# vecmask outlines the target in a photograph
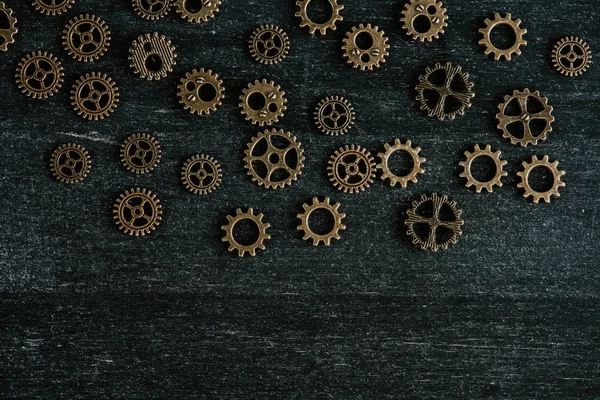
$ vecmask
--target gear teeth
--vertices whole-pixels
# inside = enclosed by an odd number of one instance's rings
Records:
[[[320,201],[318,197],[314,196],[311,204],[307,203],[303,204],[304,213],[297,214],[297,218],[301,220],[301,224],[296,229],[304,232],[303,240],[312,240],[314,247],[323,244],[328,247],[331,243],[331,239],[339,240],[341,237],[338,231],[346,229],[345,225],[342,224],[342,220],[345,218],[345,214],[339,212],[340,203],[331,204],[330,199],[326,197],[323,201]],[[311,214],[317,209],[324,209],[329,211],[333,217],[334,221],[334,225],[331,231],[325,234],[317,234],[310,228],[309,221]]]
[[[88,62],[96,60],[105,54],[110,44],[111,34],[106,23],[101,18],[88,14],[73,18],[65,27],[62,38],[64,47],[70,56],[79,61]],[[84,43],[83,39],[86,34],[91,38],[88,40],[94,40],[94,49],[91,51],[84,50],[83,44],[80,48],[76,43]],[[82,32],[79,28],[88,26],[87,31]],[[94,34],[99,35],[99,40],[95,39]],[[74,35],[76,38],[77,42],[74,42]]]
[[[589,46],[582,40],[578,37],[571,36],[563,38],[556,43],[552,51],[552,59],[553,65],[557,71],[566,76],[573,77],[577,77],[586,72],[591,64],[592,60],[592,55]]]
[[[85,148],[78,144],[69,143],[60,146],[54,151],[51,157],[50,166],[51,172],[57,179],[63,183],[72,184],[78,183],[82,181],[89,175],[91,168],[91,157]],[[74,152],[77,157],[71,157]]]
[[[46,51],[35,51],[22,58],[17,68],[15,76],[19,89],[29,97],[35,99],[46,99],[55,94],[64,82],[64,74],[61,62],[54,56]],[[42,70],[36,66],[41,62],[50,67],[50,70]],[[45,83],[43,86],[30,84],[31,80]],[[50,76],[52,81],[48,81]]]
[[[137,39],[133,41],[129,51],[128,61],[135,74],[139,75],[141,78],[149,80],[159,80],[166,77],[168,73],[172,72],[177,60],[176,48],[172,43],[165,35],[156,33],[148,33],[144,35],[140,35]],[[151,70],[146,67],[146,60],[150,57],[159,57],[162,63],[160,68],[156,70]]]
[[[320,131],[329,136],[338,136],[346,134],[353,126],[355,121],[355,112],[350,101],[340,96],[328,96],[317,105],[314,113],[314,117],[316,124]],[[341,118],[342,123],[338,124]],[[337,110],[343,110],[341,112]],[[327,113],[330,109],[331,111]]]
[[[142,18],[149,20],[155,21],[164,18],[170,11],[172,7],[172,0],[164,0],[162,3],[163,7],[155,11],[146,8],[148,3],[143,0],[132,0],[132,5],[136,13]]]
[[[152,233],[160,223],[162,219],[163,210],[159,200],[156,195],[147,189],[133,188],[121,194],[115,203],[113,211],[115,221],[121,231],[126,234],[138,236],[142,236]]]
[[[406,30],[406,34],[421,42],[430,41],[437,39],[444,33],[447,26],[448,17],[445,9],[440,1],[432,0],[411,0],[410,3],[406,3],[402,12],[402,17],[400,21],[403,23],[403,29]],[[424,17],[428,19],[430,23],[430,27],[428,31],[424,32],[417,31],[414,27],[414,21],[419,17]],[[436,12],[431,15],[428,11],[431,7],[436,7]]]
[[[256,256],[256,249],[265,250],[264,241],[272,238],[266,231],[271,225],[262,221],[264,216],[262,213],[257,215],[254,214],[254,209],[250,208],[245,212],[238,208],[235,216],[227,215],[228,225],[222,225],[221,228],[225,232],[225,236],[222,238],[222,242],[229,242],[228,251],[230,252],[237,251],[239,257],[243,257],[247,254],[252,256]],[[247,220],[254,223],[258,229],[259,234],[255,242],[249,245],[242,245],[235,240],[233,231],[237,223],[243,220]]]
[[[546,203],[550,203],[551,197],[560,198],[559,188],[565,187],[565,183],[560,178],[565,175],[565,171],[558,170],[558,161],[550,162],[549,156],[545,155],[540,159],[534,155],[531,160],[531,162],[523,162],[523,171],[517,172],[517,176],[521,178],[521,182],[517,183],[517,187],[524,189],[523,197],[527,199],[531,196],[533,203],[538,204],[540,200],[544,200]],[[544,167],[550,171],[553,177],[553,184],[551,188],[545,192],[538,192],[532,189],[531,185],[529,183],[529,177],[532,170],[540,167]]]
[[[48,16],[52,16],[59,15],[65,12],[70,9],[75,2],[75,0],[60,0],[56,2],[52,2],[52,5],[45,3],[44,0],[33,0],[32,4],[37,11]]]
[[[478,194],[485,188],[488,192],[492,192],[494,186],[502,187],[503,185],[501,181],[502,178],[508,175],[503,169],[507,162],[500,159],[501,155],[501,151],[492,151],[491,145],[486,145],[483,151],[477,143],[474,147],[474,152],[465,151],[465,160],[458,163],[463,168],[463,172],[458,176],[465,178],[467,181],[465,185],[468,188],[474,186]],[[495,176],[490,180],[486,182],[482,182],[475,179],[471,172],[472,162],[479,157],[488,157],[494,162],[496,170]]]
[[[503,18],[499,13],[495,13],[494,20],[486,19],[485,22],[485,27],[479,29],[479,33],[482,34],[482,39],[479,40],[479,44],[485,47],[484,53],[487,55],[493,54],[495,61],[499,61],[503,56],[506,61],[511,61],[513,54],[521,55],[520,47],[528,44],[523,38],[527,31],[527,30],[520,27],[521,20],[512,20],[512,16],[509,12]],[[500,49],[494,46],[491,40],[491,33],[493,29],[500,25],[508,25],[513,30],[515,37],[515,41],[511,47],[507,49]]]
[[[268,82],[264,78],[262,82],[257,80],[253,83],[249,84],[240,97],[241,102],[239,105],[241,109],[241,113],[245,116],[245,119],[260,126],[271,125],[278,122],[280,117],[282,117],[287,109],[287,100],[285,97],[285,92],[281,90],[281,87],[272,81]],[[265,100],[265,106],[259,110],[254,110],[249,103],[250,96],[255,93],[259,93],[263,95]],[[276,110],[272,110],[270,106],[276,104]]]
[[[344,52],[343,56],[348,59],[347,63],[353,66],[353,68],[363,71],[367,70],[371,71],[375,68],[379,68],[389,54],[389,48],[388,39],[385,35],[384,31],[380,31],[377,26],[372,27],[370,23],[366,25],[361,24],[357,27],[353,27],[351,31],[347,32],[343,47],[342,48]],[[356,37],[363,33],[367,33],[371,36],[373,43],[369,49],[361,49],[356,44]]]
[[[187,159],[182,168],[181,173],[181,178],[186,189],[195,194],[206,195],[211,193],[217,189],[221,185],[223,172],[219,163],[211,156],[204,154],[198,154],[188,159]]]
[[[136,134],[129,136],[121,146],[120,154],[123,165],[131,172],[138,174],[142,174],[149,173],[157,167],[161,159],[162,152],[160,147],[160,143],[155,138],[148,134],[136,133]],[[148,154],[150,154],[150,160],[147,162]],[[138,145],[141,143],[145,144],[142,146]]]
[[[16,27],[17,19],[14,15],[13,10],[7,7],[4,2],[0,2],[0,16],[4,15],[8,26],[5,26],[0,29],[0,51],[7,51],[9,45],[15,42],[14,36],[18,33],[18,28]]]
[[[119,94],[118,89],[114,81],[105,74],[93,72],[80,77],[76,82],[71,92],[71,98],[73,107],[77,114],[88,120],[97,120],[106,118],[116,109],[119,99]],[[87,102],[94,99],[90,98],[91,94],[88,94],[86,98],[81,96],[92,87],[96,88],[100,86],[104,88],[102,97],[108,95],[109,99],[104,106],[97,109],[92,109],[86,106]]]
[[[300,27],[308,27],[311,35],[313,35],[318,31],[322,36],[326,34],[329,29],[333,31],[337,30],[336,23],[343,20],[343,17],[339,13],[344,9],[344,5],[338,4],[338,0],[328,0],[332,12],[328,21],[321,23],[316,23],[311,20],[308,15],[308,5],[311,0],[296,0],[296,5],[299,9],[295,14],[295,16],[301,19]]]
[[[393,145],[386,143],[384,147],[386,151],[383,153],[378,153],[377,155],[381,162],[375,166],[382,171],[381,179],[384,180],[389,179],[392,187],[399,183],[404,188],[406,188],[409,182],[417,183],[417,175],[424,173],[424,169],[420,166],[427,160],[419,155],[421,149],[418,147],[412,147],[412,143],[409,139],[403,144],[399,139],[395,139]],[[413,168],[406,176],[398,176],[392,173],[389,167],[389,160],[392,155],[399,151],[407,152],[411,157],[413,161]]]
[[[202,0],[203,7],[197,11],[194,11],[186,9],[186,0],[175,0],[174,4],[176,8],[176,12],[184,19],[188,21],[187,22],[196,24],[208,22],[212,18],[220,11],[220,7],[222,3],[221,0]]]
[[[345,193],[354,194],[362,192],[372,184],[375,176],[376,166],[374,159],[368,151],[360,146],[352,144],[339,148],[332,156],[328,162],[328,175],[334,186]],[[350,176],[360,177],[359,181],[350,183],[347,178]],[[351,162],[347,166],[344,159],[349,156],[355,159]]]
[[[276,64],[284,60],[290,52],[290,43],[289,38],[285,31],[279,27],[271,24],[272,25],[260,25],[253,33],[249,41],[250,52],[253,58],[262,64],[271,65]],[[264,34],[270,35],[269,39],[261,39]],[[278,52],[271,56],[269,52],[275,50]],[[273,37],[277,38],[279,40],[274,42]]]
[[[178,94],[180,104],[183,104],[185,110],[188,110],[190,113],[202,116],[209,115],[217,110],[223,103],[225,89],[223,86],[223,81],[219,79],[219,75],[210,70],[206,70],[202,67],[199,71],[195,69],[191,72],[186,73],[185,78],[181,78],[181,83],[178,87]],[[205,101],[200,97],[198,93],[201,87],[206,84],[212,85],[216,94],[213,100]],[[193,85],[193,90],[188,88],[189,85]]]

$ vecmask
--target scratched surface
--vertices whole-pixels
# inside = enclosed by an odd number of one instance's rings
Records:
[[[600,50],[598,5],[591,1],[448,1],[450,25],[442,39],[423,45],[407,39],[399,23],[403,1],[346,0],[340,29],[324,37],[312,37],[297,24],[294,1],[268,0],[226,1],[217,19],[197,27],[186,23],[174,13],[158,23],[140,20],[125,0],[80,0],[66,16],[46,17],[36,13],[27,1],[8,0],[20,20],[17,42],[0,56],[0,173],[0,392],[3,398],[341,398],[513,398],[595,398],[600,396],[599,336],[598,156],[600,69],[596,64],[580,79],[565,79],[550,67],[549,53],[557,39],[569,34],[580,34],[594,50]],[[271,78],[287,92],[289,110],[277,126],[295,133],[305,148],[306,164],[299,181],[277,193],[256,186],[246,174],[241,159],[246,142],[260,130],[242,119],[237,100],[247,82]],[[356,143],[376,153],[396,137],[413,141],[423,148],[426,174],[406,190],[377,182],[361,196],[344,195],[327,182],[327,157],[341,145]],[[418,194],[436,191],[450,195],[464,211],[464,234],[450,251],[432,255],[414,248],[403,227],[405,209]],[[447,60],[458,62],[471,74],[476,94],[472,109],[452,123],[432,120],[418,110],[413,87],[425,66]],[[554,108],[555,127],[548,141],[527,150],[507,143],[494,126],[497,106],[504,95],[523,87],[540,90]],[[119,233],[111,217],[112,204],[121,191],[138,186],[157,192],[165,208],[164,221],[153,236],[135,239]],[[31,101],[18,91],[13,75],[19,59],[32,50],[49,50],[63,61],[66,74],[65,86],[48,101]],[[116,112],[107,120],[89,123],[76,115],[69,103],[69,90],[81,73],[106,72],[118,83],[122,99]],[[340,202],[347,217],[342,239],[328,248],[312,248],[295,229],[302,203],[318,193]],[[60,33],[70,17],[88,12],[104,17],[114,37],[108,55],[91,64],[75,62],[62,47]],[[127,64],[127,47],[138,35],[156,31],[168,35],[178,49],[177,69],[164,80],[149,83],[136,77]],[[221,242],[220,227],[237,207],[257,207],[272,226],[266,250],[252,259],[237,259]],[[370,22],[383,28],[390,39],[391,53],[385,65],[374,73],[359,73],[346,65],[340,51],[342,37],[354,24]],[[561,199],[536,206],[522,198],[516,186],[519,163],[535,154],[556,158],[567,173]],[[226,89],[225,105],[208,119],[190,115],[178,104],[176,85],[185,72],[202,67],[221,73]],[[512,12],[529,32],[523,54],[510,62],[493,62],[479,48],[477,29],[495,11]],[[476,142],[500,149],[508,163],[504,187],[478,196],[463,186],[457,163]],[[164,149],[162,164],[149,176],[133,176],[119,163],[119,143],[134,131],[154,133]],[[201,151],[217,157],[225,171],[223,187],[208,197],[193,196],[177,180],[184,159]],[[357,111],[357,126],[345,137],[324,137],[312,124],[312,110],[322,97],[335,94],[350,97]],[[86,146],[93,159],[92,174],[83,184],[64,186],[52,177],[47,166],[53,148],[69,141]],[[278,23],[293,41],[291,54],[280,66],[266,67],[253,61],[246,46],[250,34],[259,23]]]

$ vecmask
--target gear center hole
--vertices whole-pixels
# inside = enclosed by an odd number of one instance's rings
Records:
[[[203,3],[203,0],[185,0],[184,2],[184,6],[183,6],[186,11],[192,13],[196,13],[201,12],[204,6]]]
[[[331,211],[325,208],[317,208],[309,215],[308,222],[309,227],[312,232],[318,235],[326,235],[330,233],[334,230],[335,226],[335,220],[334,216]]]
[[[422,34],[429,32],[432,27],[432,25],[429,17],[425,15],[418,15],[417,17],[413,19],[412,23],[413,27],[414,30],[419,33]]]
[[[201,85],[198,91],[198,94],[201,100],[205,102],[210,102],[216,99],[217,95],[217,91],[214,85],[210,83],[206,83]]]
[[[415,167],[414,158],[406,151],[395,151],[388,159],[388,167],[391,172],[396,176],[402,177],[407,176],[412,172]]]
[[[486,155],[480,156],[474,159],[471,165],[470,172],[471,170],[471,175],[476,181],[484,183],[489,182],[496,176],[497,170],[496,164],[492,158]]]
[[[529,185],[533,190],[539,193],[544,193],[552,189],[554,182],[554,178],[552,173],[547,167],[543,166],[538,166],[531,169],[528,179]]]
[[[162,58],[157,54],[151,54],[146,58],[145,63],[145,67],[150,71],[158,71],[162,68],[163,64]]]
[[[273,164],[277,164],[280,162],[280,158],[279,154],[275,153],[271,153],[268,158],[270,163]]]
[[[358,34],[355,38],[354,42],[357,47],[362,50],[368,50],[372,48],[374,44],[374,41],[372,35],[368,32],[364,31],[359,33]]]
[[[517,38],[515,33],[511,26],[503,23],[498,25],[491,30],[490,35],[490,41],[495,48],[502,50],[506,50],[511,48],[515,45]]]
[[[250,108],[255,111],[259,111],[264,109],[267,103],[266,97],[261,93],[259,92],[253,92],[248,96],[247,103]]]
[[[328,22],[331,18],[333,14],[333,8],[328,0],[310,0],[307,6],[307,15],[310,20],[314,23],[319,24],[323,24]]]
[[[242,219],[235,224],[232,231],[233,239],[239,244],[243,246],[249,246],[254,244],[258,241],[260,232],[257,224],[253,221],[249,219]]]

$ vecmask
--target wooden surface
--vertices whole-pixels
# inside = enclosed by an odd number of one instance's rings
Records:
[[[126,0],[81,0],[64,16],[46,17],[36,13],[27,1],[7,0],[19,18],[17,42],[0,56],[0,124],[2,155],[0,159],[0,392],[3,398],[341,398],[470,398],[555,399],[600,397],[599,335],[598,156],[600,69],[596,64],[580,79],[564,78],[550,67],[551,46],[564,35],[581,35],[594,50],[600,50],[598,6],[595,1],[448,1],[448,33],[430,45],[409,40],[399,22],[403,1],[346,0],[340,29],[324,37],[312,37],[299,26],[293,0],[226,1],[216,19],[194,27],[173,13],[159,23],[138,19]],[[290,107],[277,126],[295,133],[305,147],[306,165],[299,180],[284,190],[270,192],[252,183],[241,162],[246,143],[260,130],[242,119],[237,98],[247,82],[271,78],[286,91]],[[330,154],[341,145],[359,143],[375,154],[396,137],[413,141],[424,149],[426,174],[407,189],[391,188],[379,180],[362,195],[345,195],[329,184],[325,168]],[[404,213],[413,198],[433,191],[449,194],[464,211],[464,234],[450,251],[432,254],[414,248],[404,231]],[[470,111],[453,122],[439,122],[418,111],[414,89],[418,76],[427,65],[448,60],[458,62],[474,79],[476,96]],[[507,143],[496,128],[497,106],[505,94],[524,87],[540,90],[554,108],[554,129],[548,141],[527,150]],[[164,220],[154,235],[133,239],[120,233],[112,219],[112,206],[120,191],[138,186],[157,192],[165,208]],[[13,74],[20,58],[34,50],[49,50],[63,61],[67,81],[58,94],[46,101],[31,101],[18,91]],[[315,248],[302,240],[295,217],[304,201],[319,193],[341,202],[347,228],[342,239],[328,248]],[[114,37],[108,54],[93,64],[72,61],[61,45],[61,31],[69,19],[86,11],[105,18]],[[91,71],[107,72],[120,87],[121,103],[108,120],[87,123],[70,107],[69,90],[79,76]],[[127,64],[127,48],[138,35],[155,31],[168,35],[177,47],[178,67],[165,79],[152,83],[137,78]],[[237,259],[220,240],[225,216],[239,207],[256,207],[272,225],[266,251],[253,258]],[[178,104],[176,85],[185,72],[202,67],[221,73],[226,89],[225,105],[208,119],[190,115]],[[379,25],[390,38],[390,56],[383,67],[372,74],[355,71],[342,59],[341,40],[352,26],[362,22]],[[509,167],[504,187],[491,194],[475,195],[459,177],[458,161],[477,142],[501,149]],[[536,206],[521,197],[515,174],[522,161],[536,154],[556,158],[567,173],[560,199]],[[495,11],[510,12],[529,30],[523,54],[510,62],[493,62],[478,45],[478,29]],[[225,171],[223,187],[206,198],[189,194],[179,181],[179,171],[185,158],[202,151],[219,159]],[[164,149],[162,164],[149,176],[133,176],[119,162],[119,145],[132,131],[154,133]],[[357,126],[345,137],[322,136],[312,124],[312,110],[323,96],[337,94],[350,98],[357,111]],[[49,174],[49,156],[56,146],[70,141],[86,146],[94,161],[91,175],[82,185],[62,185]],[[246,45],[251,33],[260,23],[276,23],[287,31],[293,44],[290,56],[279,66],[265,67],[252,60]]]

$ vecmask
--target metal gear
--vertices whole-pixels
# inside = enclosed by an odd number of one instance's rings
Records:
[[[195,69],[190,73],[187,73],[185,77],[181,79],[181,83],[178,87],[178,95],[180,98],[180,103],[184,105],[184,109],[189,111],[193,114],[204,115],[208,115],[217,110],[217,107],[221,106],[224,98],[224,89],[222,80],[220,80],[218,74],[214,74],[211,70],[206,70],[202,69],[199,71]],[[205,92],[204,89],[211,89]]]
[[[409,139],[403,144],[399,139],[395,139],[393,146],[387,143],[385,145],[385,152],[377,155],[381,161],[376,168],[382,171],[381,179],[383,180],[390,179],[390,184],[393,188],[398,182],[404,188],[406,188],[409,182],[417,183],[417,174],[422,174],[426,171],[420,165],[427,160],[419,155],[421,148],[419,147],[412,147],[412,143]],[[389,160],[392,155],[399,151],[407,152],[411,157],[413,161],[413,168],[406,176],[398,176],[391,172],[389,165]]]
[[[75,1],[76,0],[34,0],[32,4],[36,10],[43,14],[50,16],[59,15],[71,8]]]
[[[353,67],[362,71],[369,70],[380,67],[381,63],[386,62],[385,58],[389,55],[389,49],[388,38],[384,36],[384,32],[379,30],[377,26],[373,27],[369,24],[365,25],[361,24],[357,27],[353,27],[347,34],[342,48],[344,52],[343,57],[348,58],[347,63],[352,65]],[[364,35],[370,36],[372,43],[368,48],[361,48],[357,42],[357,38]]]
[[[13,14],[13,10],[7,7],[4,2],[0,2],[0,20],[4,19],[8,23],[4,26],[0,26],[0,51],[6,51],[9,45],[15,42],[14,36],[19,31],[16,27],[17,19]]]
[[[554,47],[552,53],[552,60],[554,66],[561,74],[572,77],[576,77],[586,72],[590,65],[592,56],[589,46],[581,38],[570,36],[561,39]]]
[[[177,13],[181,14],[181,17],[191,23],[198,23],[207,22],[211,18],[213,18],[218,11],[221,4],[221,0],[202,0],[201,7],[188,8],[188,0],[175,0],[175,4]]]
[[[301,220],[301,224],[296,229],[304,231],[304,240],[312,239],[314,247],[323,244],[329,246],[332,239],[342,239],[338,231],[346,229],[346,226],[342,224],[342,220],[347,216],[339,211],[340,203],[331,204],[330,199],[326,197],[324,201],[320,201],[318,197],[314,196],[311,204],[307,203],[303,204],[304,212],[297,214],[297,218]],[[316,234],[310,227],[310,218],[313,212],[320,209],[323,209],[329,211],[333,218],[334,223],[330,232],[323,234]]]
[[[132,0],[132,5],[136,13],[142,18],[149,20],[158,20],[164,18],[168,14],[171,9],[172,5],[172,0]]]
[[[248,84],[248,87],[244,89],[240,98],[241,102],[239,105],[242,109],[241,113],[245,116],[246,120],[250,120],[253,124],[257,124],[261,126],[277,123],[287,109],[287,100],[285,97],[285,92],[281,90],[281,87],[272,81],[268,82],[264,78],[261,82],[257,80],[253,83]],[[258,97],[264,104],[261,108],[251,105],[252,97]]]
[[[261,213],[257,215],[254,214],[254,210],[250,208],[245,212],[238,208],[235,216],[227,215],[228,224],[221,227],[222,230],[225,231],[225,235],[221,240],[229,243],[228,251],[231,252],[237,250],[239,257],[244,257],[247,253],[252,256],[256,256],[256,250],[258,249],[265,250],[264,241],[272,238],[265,232],[271,225],[262,221],[264,215]],[[257,226],[258,236],[253,244],[243,245],[237,242],[234,236],[234,230],[237,224],[243,220],[249,221]]]
[[[338,4],[338,0],[328,0],[331,10],[330,18],[326,22],[320,23],[313,22],[308,15],[308,6],[311,0],[297,0],[296,4],[299,8],[299,12],[296,12],[295,16],[301,18],[300,27],[308,27],[311,35],[314,34],[318,30],[321,35],[326,35],[328,28],[335,32],[336,28],[336,22],[344,20],[340,13],[344,9],[343,5]]]
[[[519,144],[525,147],[530,144],[537,145],[540,140],[545,141],[552,130],[551,124],[555,119],[552,115],[553,107],[549,105],[547,97],[542,97],[538,91],[532,92],[526,88],[522,92],[515,90],[512,95],[506,95],[504,98],[505,101],[499,105],[499,112],[495,115],[499,122],[498,127],[503,133],[503,137],[510,139],[512,144]],[[544,120],[546,124],[541,133],[536,135],[531,131],[530,123],[534,120]],[[515,123],[519,123],[523,125],[523,137],[519,137],[510,132],[508,126]],[[543,105],[543,110],[539,112],[530,113],[528,109],[528,103],[532,98],[539,104]],[[520,110],[518,115],[508,115],[510,110],[508,109],[509,105],[515,101],[518,103]]]
[[[18,65],[15,76],[19,88],[28,96],[37,99],[46,99],[58,91],[64,81],[63,67],[58,59],[50,53],[38,51],[27,55]]]
[[[152,34],[148,33],[144,35],[140,35],[137,39],[133,41],[129,51],[129,55],[130,67],[142,78],[149,80],[159,80],[167,76],[168,73],[173,71],[173,68],[176,64],[177,56],[175,46],[166,37],[155,32]]]
[[[116,109],[119,97],[118,89],[114,81],[105,74],[93,72],[80,77],[76,82],[71,92],[72,105],[77,113],[84,118],[91,120],[99,120],[109,116]]]
[[[517,184],[517,188],[524,188],[523,198],[532,197],[534,203],[538,204],[540,200],[544,200],[546,203],[550,203],[551,196],[560,197],[559,189],[565,187],[565,183],[560,178],[565,175],[565,171],[558,170],[558,161],[550,162],[548,156],[545,154],[541,160],[536,157],[538,156],[533,156],[531,162],[523,162],[522,165],[525,170],[517,172],[517,175],[521,178],[521,182]],[[540,167],[544,167],[553,175],[553,183],[551,188],[545,192],[538,192],[533,190],[529,182],[529,177],[532,170]]]
[[[250,52],[254,59],[260,63],[269,65],[276,64],[284,60],[289,53],[290,47],[290,42],[288,36],[283,29],[274,25],[262,25],[254,31],[249,41]]]
[[[88,152],[81,145],[68,143],[60,146],[52,153],[50,167],[53,174],[57,179],[63,183],[73,184],[83,181],[89,175],[91,167],[91,158]]]
[[[499,187],[503,186],[501,179],[509,174],[502,169],[507,163],[507,161],[501,159],[501,152],[498,150],[493,152],[490,145],[486,145],[484,149],[481,149],[479,145],[475,144],[473,152],[466,151],[465,154],[466,159],[458,163],[463,168],[463,172],[458,176],[465,178],[467,181],[465,185],[467,188],[474,186],[478,194],[485,188],[488,192],[492,192],[495,185]],[[482,182],[474,178],[472,174],[471,169],[473,161],[481,157],[487,157],[493,160],[495,167],[495,174],[493,178],[486,182]]]
[[[154,231],[161,221],[163,212],[160,202],[156,195],[147,189],[133,188],[122,193],[115,203],[113,211],[114,217],[119,228],[123,233],[137,236],[149,234]]]
[[[527,31],[526,29],[520,27],[521,19],[513,20],[510,13],[508,13],[503,18],[499,13],[495,13],[494,20],[486,19],[485,22],[486,26],[478,30],[483,36],[479,43],[485,47],[485,54],[488,55],[492,53],[497,62],[502,56],[508,61],[510,61],[513,54],[521,55],[520,47],[528,44],[523,38]],[[515,37],[514,43],[508,49],[498,49],[491,41],[491,31],[499,25],[507,25],[513,30]]]
[[[411,36],[415,40],[419,40],[420,42],[431,41],[438,38],[444,31],[447,26],[448,17],[441,1],[433,0],[411,0],[410,3],[406,3],[400,20],[403,24],[403,28],[407,31],[407,35]],[[429,30],[422,32],[416,29],[415,22],[420,19],[424,21],[428,21],[429,25]]]
[[[344,135],[352,128],[355,120],[355,113],[351,103],[343,97],[339,96],[328,96],[319,103],[315,111],[315,120],[318,127],[321,131],[327,135],[333,136]]]
[[[296,137],[282,130],[270,129],[258,134],[252,138],[245,151],[246,155],[244,159],[246,169],[254,181],[268,189],[278,189],[290,184],[298,178],[304,165],[304,161],[303,150]]]
[[[185,187],[190,191],[196,194],[206,195],[216,190],[222,182],[222,170],[220,165],[212,156],[201,154],[203,155],[196,155],[186,160],[182,169],[181,177]]]
[[[430,195],[421,195],[420,199],[412,202],[412,207],[407,212],[408,219],[404,222],[407,227],[407,233],[412,239],[413,244],[418,245],[424,250],[428,250],[436,252],[440,249],[447,250],[450,244],[456,244],[459,236],[462,234],[461,226],[465,223],[461,218],[462,211],[457,206],[457,202],[449,200],[447,196],[434,193]],[[427,228],[426,234],[420,230],[425,227]],[[445,215],[448,210],[450,215]]]
[[[64,47],[72,57],[80,61],[89,62],[97,59],[105,54],[110,44],[110,32],[105,22],[101,18],[87,14],[76,17],[69,21],[64,30],[62,38]]]
[[[374,159],[367,150],[358,145],[347,145],[344,147],[340,147],[332,156],[329,162],[328,171],[328,175],[334,186],[345,193],[355,194],[365,190],[372,184],[375,176],[376,167]]]
[[[160,162],[162,154],[159,141],[149,134],[136,133],[128,137],[121,146],[120,154],[123,165],[130,171],[137,174],[145,174],[155,169]]]

